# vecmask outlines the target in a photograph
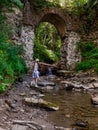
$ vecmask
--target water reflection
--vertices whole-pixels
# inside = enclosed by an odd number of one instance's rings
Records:
[[[62,126],[66,128],[69,128],[73,126],[76,122],[76,120],[80,119],[84,121],[87,121],[89,124],[89,128],[85,129],[88,130],[98,130],[98,108],[94,107],[95,106],[91,104],[91,97],[89,93],[85,92],[81,91],[83,92],[68,91],[60,89],[61,88],[61,84],[57,81],[56,82],[55,90],[50,93],[48,93],[46,94],[45,99],[58,105],[59,105],[60,108],[59,111],[51,112],[49,112],[48,116],[49,120],[53,122],[56,126]]]

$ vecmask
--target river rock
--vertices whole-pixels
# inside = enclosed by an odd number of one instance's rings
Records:
[[[25,120],[13,120],[13,123],[12,130],[28,130],[28,127],[31,128],[29,130],[43,130],[42,126],[37,123],[37,122]]]
[[[87,127],[88,126],[88,122],[86,121],[84,121],[79,119],[76,121],[76,125],[82,127]]]
[[[67,128],[55,126],[56,130],[72,130],[72,128]]]
[[[0,128],[0,130],[5,130],[7,129]]]
[[[12,125],[12,126],[11,130],[28,130],[28,126],[18,125]]]
[[[83,89],[83,85],[81,84],[77,84],[70,81],[61,81],[62,84],[65,84],[65,87],[71,90],[73,88],[79,89]]]
[[[93,83],[93,87],[96,89],[98,89],[98,83]]]
[[[31,106],[33,105],[34,106],[39,106],[43,108],[45,108],[49,110],[55,110],[53,111],[59,110],[59,107],[56,105],[50,102],[48,102],[40,98],[24,98],[23,102]]]
[[[91,100],[93,104],[98,105],[98,95],[92,95],[92,96]]]
[[[60,71],[57,71],[57,74],[60,76],[67,77],[67,78],[72,76],[73,75],[73,71],[62,70],[58,70]]]
[[[94,88],[93,84],[87,84],[89,85],[84,85],[83,87],[85,90],[94,89]]]
[[[53,82],[43,81],[39,81],[38,84],[40,86],[49,86],[47,85],[51,86],[55,86],[55,83]]]

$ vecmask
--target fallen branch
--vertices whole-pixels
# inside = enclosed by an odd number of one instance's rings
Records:
[[[39,62],[40,65],[43,65],[56,68],[58,67],[55,65],[50,64],[42,62]]]

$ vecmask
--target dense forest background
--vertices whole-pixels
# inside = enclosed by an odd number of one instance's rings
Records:
[[[5,91],[7,87],[11,85],[18,77],[23,75],[24,74],[28,71],[28,69],[25,64],[25,62],[22,56],[22,55],[24,51],[22,45],[16,45],[11,39],[13,32],[12,27],[7,24],[5,12],[9,11],[13,11],[13,7],[17,7],[21,10],[23,9],[24,5],[21,0],[1,0],[0,3],[0,92]],[[49,23],[45,22],[46,23],[40,23],[36,29],[35,33],[34,46],[34,58],[39,58],[41,62],[42,61],[49,63],[53,63],[58,61],[59,60],[61,55],[60,52],[61,43],[61,39],[55,27]],[[83,24],[82,31],[84,33],[90,33],[90,26],[96,18],[96,13],[98,10],[98,0],[35,0],[32,6],[37,9],[40,9],[50,7],[55,7],[70,11],[71,12],[75,15],[80,18],[84,15],[86,15],[86,21],[87,21],[84,26]],[[98,54],[98,48],[94,45],[92,41],[87,42],[85,45],[83,41],[78,42],[78,47],[81,48],[81,53],[83,58],[83,62],[78,64],[76,70],[86,70],[94,68],[95,71],[98,72],[98,60],[97,62]]]

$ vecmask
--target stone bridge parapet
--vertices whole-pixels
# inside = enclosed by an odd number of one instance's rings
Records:
[[[93,40],[96,44],[98,47],[98,22],[97,15],[98,17],[98,12],[97,10],[96,17],[96,18],[92,26],[88,26],[91,28],[91,32],[89,34],[85,33],[82,33],[82,35],[79,34],[81,27],[83,27],[83,26],[86,21],[82,16],[81,20],[76,16],[72,14],[72,13],[59,8],[54,7],[48,8],[40,8],[42,9],[37,8],[33,8],[32,3],[33,2],[37,0],[21,0],[24,2],[24,6],[23,10],[21,10],[18,8],[13,8],[13,12],[8,12],[6,13],[7,19],[7,23],[11,25],[13,28],[13,35],[12,40],[17,44],[23,44],[24,50],[24,54],[23,56],[26,62],[28,68],[29,66],[30,70],[32,68],[33,60],[34,41],[35,30],[40,23],[43,22],[48,22],[54,25],[59,33],[59,34],[61,38],[61,42],[62,42],[60,50],[61,50],[61,58],[58,64],[60,69],[73,70],[74,70],[75,67],[77,63],[81,61],[81,56],[79,50],[77,50],[77,42],[82,39],[87,40]],[[85,15],[84,18],[86,17]]]
[[[73,31],[75,32],[79,30],[80,25],[79,25],[80,23],[78,17],[75,16],[69,12],[62,9],[53,7],[49,8],[37,9],[39,10],[34,9],[32,5],[27,1],[26,1],[23,13],[23,22],[24,24],[33,26],[34,28],[41,22],[48,22],[54,25],[57,29],[58,30],[61,37],[62,39],[64,36],[66,31]]]
[[[22,36],[22,42],[24,43],[26,52],[26,56],[23,56],[28,60],[25,62],[29,64],[27,64],[29,67],[31,63],[32,65],[32,61],[30,57],[32,57],[29,52],[31,51],[30,49],[29,51],[28,48],[32,48],[32,51],[33,53],[34,39],[34,34],[32,39],[30,34],[29,36],[29,34],[26,28],[27,28],[31,26],[32,28],[33,29],[29,30],[32,34],[38,25],[42,22],[48,22],[55,26],[58,31],[61,38],[62,43],[61,48],[61,61],[60,59],[61,64],[61,68],[71,70],[75,68],[77,62],[81,61],[80,52],[79,54],[76,50],[76,44],[79,39],[80,41],[80,37],[78,33],[80,27],[80,23],[78,17],[75,16],[69,12],[59,8],[54,7],[46,8],[36,9],[32,6],[32,2],[34,2],[35,1],[28,0],[24,0],[25,8],[24,6],[23,15],[23,25],[21,34]],[[28,47],[29,44],[32,47]],[[27,36],[27,40],[26,38]],[[28,52],[26,51],[28,50]]]

